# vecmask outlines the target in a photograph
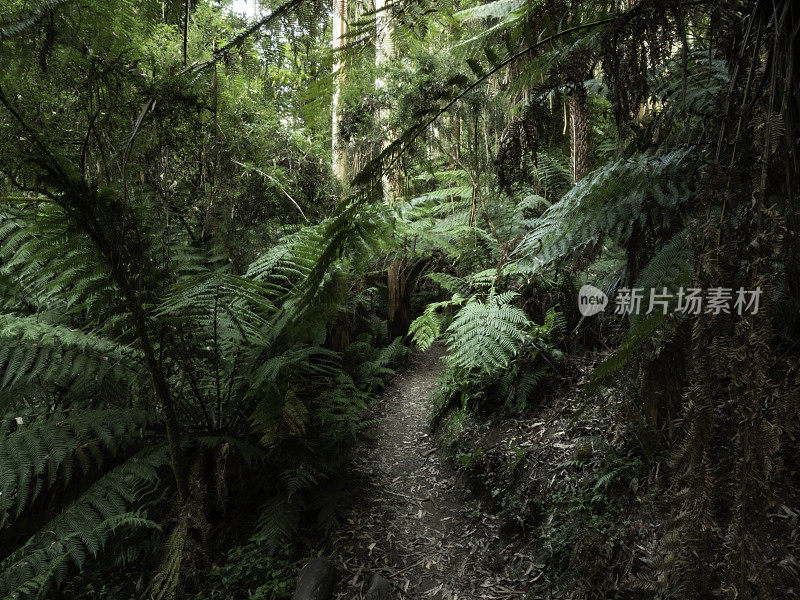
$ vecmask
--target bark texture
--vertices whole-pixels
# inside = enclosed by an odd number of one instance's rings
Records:
[[[588,98],[584,89],[578,85],[569,98],[570,128],[570,165],[573,182],[580,180],[586,173],[588,169]]]

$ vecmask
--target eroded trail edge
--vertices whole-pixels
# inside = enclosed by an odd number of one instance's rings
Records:
[[[371,575],[378,573],[387,578],[400,598],[436,598],[444,600],[514,597],[524,592],[514,584],[525,578],[519,577],[530,565],[530,558],[516,551],[514,541],[501,539],[499,519],[478,509],[477,504],[468,500],[469,494],[446,465],[435,447],[427,426],[430,398],[442,369],[441,351],[435,348],[413,356],[407,370],[395,377],[376,404],[374,410],[373,443],[358,455],[352,476],[355,489],[353,506],[347,510],[342,525],[331,538],[329,552],[342,576],[337,587],[337,598],[363,598]]]

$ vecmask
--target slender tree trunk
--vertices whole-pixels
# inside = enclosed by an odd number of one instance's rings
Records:
[[[333,0],[332,27],[333,81],[331,145],[332,155],[332,170],[337,181],[343,186],[347,185],[348,169],[348,158],[346,144],[341,132],[342,104],[341,98],[345,79],[345,63],[343,54],[346,41],[348,26],[348,5],[347,0]],[[333,323],[329,336],[329,342],[332,349],[338,352],[345,351],[350,344],[351,330],[351,321],[346,311],[341,311]],[[357,170],[356,160],[352,160],[352,166]]]
[[[387,273],[387,290],[388,294],[387,311],[387,322],[390,338],[406,335],[411,322],[410,313],[410,296],[409,281],[406,256],[398,254],[389,266]]]
[[[337,352],[344,352],[351,345],[352,329],[352,320],[348,312],[342,310],[338,315],[331,328],[329,335],[328,345],[333,350]]]
[[[347,32],[347,13],[348,9],[347,0],[334,0],[333,17],[332,45],[334,58],[333,67],[332,129],[332,168],[335,176],[340,183],[344,184],[347,176],[345,145],[342,139],[340,126],[342,109],[341,102],[341,97],[344,80],[344,62],[342,52]]]
[[[405,336],[411,321],[410,316],[410,291],[408,283],[407,261],[402,248],[387,269],[387,323],[390,336],[393,339],[399,336]],[[375,83],[375,90],[380,93],[386,90],[385,69],[389,62],[394,59],[395,49],[393,39],[393,26],[390,5],[386,0],[375,0],[376,18],[376,53],[375,57],[377,72]],[[399,171],[396,166],[389,170],[384,170],[382,174],[382,184],[384,201],[389,205],[401,196]],[[389,145],[395,136],[395,132],[388,126],[389,108],[382,108],[378,116],[381,133],[381,152]]]
[[[376,40],[375,44],[376,52],[375,59],[377,71],[375,86],[377,92],[385,91],[386,85],[384,74],[387,65],[394,59],[395,49],[393,38],[393,25],[391,11],[391,4],[385,0],[375,0],[376,18]],[[400,196],[399,171],[396,167],[383,172],[382,181],[384,199],[388,204],[393,202]],[[390,112],[390,108],[384,108],[379,111],[378,119],[381,132],[381,152],[385,149],[395,137],[395,133],[387,124]]]
[[[173,399],[163,372],[157,361],[140,309],[134,305],[131,309],[139,313],[133,315],[136,332],[140,342],[156,393],[164,411],[167,437],[172,467],[180,502],[185,502],[189,494],[189,478],[185,455],[181,446],[181,436],[179,423]]]
[[[588,169],[588,97],[583,87],[579,85],[574,90],[569,99],[570,127],[570,146],[571,172],[574,183],[580,180],[586,173]]]
[[[183,66],[186,67],[187,65],[187,53],[188,31],[188,27],[190,8],[190,0],[185,0],[184,11],[183,36]]]

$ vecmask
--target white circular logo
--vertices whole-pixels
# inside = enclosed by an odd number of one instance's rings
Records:
[[[578,296],[578,306],[580,313],[584,316],[591,316],[604,311],[605,308],[608,303],[608,297],[603,291],[591,285],[587,284],[580,288]]]

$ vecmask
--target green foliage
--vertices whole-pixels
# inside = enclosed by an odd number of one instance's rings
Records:
[[[81,569],[89,557],[96,557],[108,540],[119,528],[140,527],[158,527],[142,513],[131,511],[132,507],[158,478],[158,468],[165,465],[167,457],[164,449],[143,451],[109,471],[26,542],[3,560],[0,578],[0,597],[11,599],[37,594],[51,589],[64,580],[72,566]]]
[[[510,304],[517,294],[509,292],[497,295],[492,291],[484,302],[477,300],[467,303],[456,315],[446,332],[446,341],[449,351],[447,360],[451,366],[488,373],[497,368],[506,367],[526,338],[525,330],[530,326],[530,322],[522,310]]]
[[[691,249],[689,248],[686,230],[682,230],[665,245],[661,249],[642,270],[634,286],[645,290],[653,289],[661,293],[665,290],[672,295],[666,316],[661,308],[650,314],[630,315],[630,329],[622,340],[614,353],[595,368],[585,391],[594,391],[611,375],[626,367],[633,358],[641,358],[642,351],[666,339],[673,333],[677,323],[684,317],[681,313],[672,314],[677,307],[676,295],[679,288],[690,282],[692,261]]]
[[[512,292],[497,294],[492,289],[485,300],[473,297],[466,301],[457,294],[449,301],[434,303],[428,306],[422,316],[412,322],[411,329],[416,344],[424,350],[441,334],[441,319],[435,312],[442,308],[464,304],[446,330],[444,336],[449,349],[448,362],[452,367],[487,373],[497,368],[506,367],[522,343],[527,339],[526,332],[531,324],[524,312],[510,304],[516,295]]]
[[[158,573],[151,596],[178,594],[193,565],[192,534],[222,531],[204,519],[229,519],[226,485],[257,480],[263,506],[259,535],[216,572],[214,597],[254,586],[256,596],[286,596],[289,565],[283,546],[295,533],[327,530],[346,491],[335,481],[364,427],[365,407],[407,353],[400,340],[385,339],[383,283],[388,260],[410,266],[404,284],[428,303],[409,330],[421,350],[443,338],[448,368],[436,398],[435,417],[453,448],[482,409],[518,414],[536,409],[565,349],[609,353],[591,377],[590,390],[645,359],[671,336],[678,318],[632,315],[627,333],[606,316],[576,323],[563,301],[573,282],[673,290],[699,277],[778,287],[797,296],[795,208],[798,125],[792,47],[797,20],[792,3],[750,7],[744,3],[581,3],[498,0],[482,4],[405,3],[392,7],[390,37],[401,59],[375,66],[375,15],[354,4],[339,77],[330,77],[329,3],[288,1],[252,23],[232,12],[231,2],[7,0],[0,21],[0,410],[0,511],[1,597],[48,596],[96,555],[108,566],[143,555],[138,574]],[[745,598],[769,587],[762,566],[732,569],[748,551],[763,555],[764,541],[750,537],[748,522],[763,515],[746,491],[766,488],[781,435],[792,436],[788,409],[765,410],[784,365],[767,359],[771,330],[761,321],[718,323],[702,314],[691,325],[702,364],[693,370],[683,457],[690,480],[678,520],[712,504],[707,462],[715,413],[731,419],[742,481],[726,540],[728,594]],[[591,537],[614,534],[614,493],[637,468],[621,457],[568,480],[569,489],[547,501],[552,529],[543,537],[562,568],[583,530]],[[506,497],[501,477],[513,482],[527,462],[524,450],[509,446],[510,464],[485,485],[510,516],[524,506]],[[351,181],[336,181],[330,169],[331,119],[340,118]],[[152,532],[135,554],[108,543],[122,526]],[[682,558],[701,563],[724,562],[697,552],[712,545],[692,540]],[[263,551],[270,584],[256,586],[256,556]],[[719,532],[707,509],[691,532]],[[331,90],[342,84],[343,115],[331,114]],[[470,467],[488,457],[465,451],[460,461]],[[587,156],[588,174],[575,175],[578,154]],[[737,336],[741,344],[726,357],[719,350]],[[707,373],[718,362],[728,370],[717,381]],[[389,207],[383,185],[398,183]],[[790,359],[794,332],[783,338]],[[151,494],[162,499],[145,513]],[[162,537],[154,523],[171,525]],[[172,510],[176,488],[183,504]]]
[[[332,379],[315,394],[307,407],[293,390],[277,421],[272,426],[259,425],[262,431],[273,429],[284,432],[281,437],[271,436],[267,438],[274,447],[270,462],[280,475],[274,494],[263,503],[259,517],[257,538],[266,548],[275,549],[292,538],[304,526],[308,530],[328,531],[336,524],[337,508],[349,495],[347,482],[337,478],[350,456],[350,451],[362,438],[362,434],[369,423],[364,418],[371,394],[380,391],[408,351],[399,338],[387,346],[375,347],[367,334],[353,344],[343,353],[341,367],[332,373]],[[317,515],[313,522],[306,521],[307,514]],[[297,368],[298,361],[289,361],[293,368]]]
[[[639,154],[629,159],[615,161],[594,171],[579,182],[534,223],[534,228],[521,243],[517,251],[534,264],[533,271],[578,254],[591,244],[597,245],[609,236],[612,240],[628,241],[635,228],[642,228],[647,221],[666,214],[678,219],[682,205],[691,197],[688,183],[692,157],[692,147],[671,151]]]
[[[457,293],[454,293],[453,297],[449,300],[428,304],[422,315],[413,321],[410,326],[409,331],[415,344],[419,350],[427,350],[442,334],[443,317],[437,313],[441,309],[449,309],[455,306],[461,306],[466,300]]]
[[[370,393],[374,393],[382,390],[388,377],[394,374],[396,368],[410,351],[403,343],[401,338],[396,338],[389,346],[375,348],[370,335],[364,338],[350,345],[343,355],[343,365],[346,371],[350,373],[356,386]]]
[[[549,198],[559,197],[572,188],[572,178],[569,168],[569,161],[568,157],[559,156],[555,151],[547,152],[543,151],[539,151],[536,156],[536,160],[533,169],[533,176],[534,180],[544,195]]]
[[[512,293],[496,294],[491,289],[484,303],[476,298],[467,301],[454,318],[444,335],[448,350],[446,360],[448,367],[435,395],[430,425],[437,430],[451,419],[450,410],[457,406],[463,415],[466,411],[480,409],[493,411],[524,412],[533,405],[545,379],[562,356],[562,352],[558,348],[558,338],[564,332],[565,322],[563,316],[554,309],[548,311],[541,326],[533,324],[521,310],[508,304],[516,295]],[[451,301],[431,304],[412,326],[415,333],[415,343],[427,341],[426,320],[439,317],[434,312],[441,306],[459,305],[465,302],[456,294]]]
[[[120,452],[128,451],[140,444],[149,427],[156,421],[156,417],[146,411],[111,409],[79,410],[67,414],[37,415],[24,410],[17,416],[8,415],[0,425],[0,516],[0,528],[6,527],[21,515],[42,493],[58,484],[66,486],[74,483],[73,479],[102,467],[104,461]]]
[[[587,468],[579,464],[569,463],[558,465],[553,471],[553,475],[559,476],[560,484],[552,487],[550,493],[544,498],[543,507],[545,526],[539,531],[540,539],[550,553],[552,566],[562,573],[570,568],[578,543],[598,539],[604,540],[607,546],[613,545],[612,539],[622,533],[619,525],[621,518],[618,496],[631,492],[631,482],[642,476],[642,461],[638,456],[622,454],[607,449],[601,460],[592,460]]]
[[[52,203],[42,202],[24,210],[16,206],[5,206],[0,209],[0,272],[13,284],[3,302],[7,309],[29,311],[35,307],[47,306],[49,312],[76,314],[86,310],[102,315],[106,325],[112,325],[119,316],[119,308],[107,265],[99,260],[96,249],[86,235],[66,235],[64,210]]]
[[[356,221],[328,219],[334,186],[326,165],[329,117],[302,120],[303,83],[315,78],[323,42],[303,37],[295,27],[318,27],[323,8],[291,3],[261,22],[283,33],[264,36],[214,3],[193,4],[187,24],[177,3],[95,3],[89,7],[52,2],[3,14],[0,89],[1,176],[0,245],[0,412],[9,414],[0,438],[0,525],[16,530],[0,547],[3,563],[2,597],[16,589],[20,598],[48,594],[94,559],[101,570],[136,555],[140,575],[158,574],[149,591],[158,596],[176,593],[194,568],[193,534],[212,506],[216,516],[225,515],[226,487],[254,477],[267,482],[260,491],[299,508],[299,516],[329,522],[337,505],[328,482],[358,439],[369,395],[381,388],[405,349],[398,341],[382,349],[362,340],[345,357],[325,346],[332,320],[350,307],[349,288],[390,236],[387,215],[365,210]],[[183,506],[176,526],[168,509],[187,461],[191,486],[218,491],[215,500],[191,498],[187,506],[204,505],[189,518]],[[135,539],[136,551],[109,542],[113,528],[157,523],[170,533]],[[296,56],[302,44],[310,70],[298,74]],[[164,430],[179,444],[168,454],[162,447]],[[213,475],[196,466],[201,458],[215,462]],[[134,453],[155,457],[142,470]],[[143,508],[156,497],[152,516]]]
[[[289,546],[283,545],[276,551],[271,551],[265,547],[259,538],[253,538],[243,545],[234,547],[225,557],[223,564],[211,570],[208,576],[207,589],[193,598],[197,600],[272,600],[290,597],[296,577],[295,567],[289,560]]]
[[[642,270],[634,283],[634,287],[646,290],[654,289],[660,292],[665,291],[675,296],[680,288],[690,283],[692,274],[693,258],[688,238],[689,232],[685,228],[675,235],[659,250]],[[674,296],[667,311],[672,313],[677,306]],[[632,315],[631,323],[635,326],[638,315]]]
[[[112,390],[118,393],[139,383],[143,376],[140,354],[132,348],[93,333],[84,333],[62,325],[46,323],[33,316],[6,315],[0,315],[0,337],[4,345],[0,353],[0,387],[5,393],[33,386],[59,386],[70,390],[70,394],[85,394],[91,390]]]

